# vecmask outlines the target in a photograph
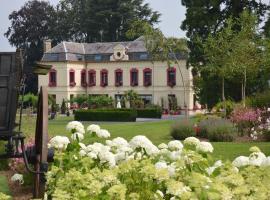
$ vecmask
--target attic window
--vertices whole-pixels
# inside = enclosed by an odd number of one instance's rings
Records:
[[[142,55],[141,53],[139,57],[140,59],[141,60],[146,60],[148,56],[146,53],[142,53]]]
[[[102,57],[101,55],[95,55],[94,59],[96,60],[94,61],[101,61]]]

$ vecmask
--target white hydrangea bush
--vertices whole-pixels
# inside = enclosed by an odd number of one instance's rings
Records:
[[[132,200],[148,199],[159,200],[172,200],[209,199],[217,200],[222,199],[226,200],[241,199],[270,199],[270,193],[269,189],[270,181],[270,157],[266,157],[257,147],[252,147],[250,156],[239,156],[232,162],[228,161],[214,160],[211,156],[214,150],[212,143],[201,141],[194,137],[186,138],[183,142],[179,141],[171,141],[167,144],[163,143],[157,146],[150,141],[147,137],[140,135],[134,137],[129,141],[120,137],[109,139],[110,135],[109,131],[102,129],[97,125],[91,125],[87,127],[86,132],[80,131],[85,129],[75,121],[68,125],[71,135],[71,141],[67,142],[68,138],[63,138],[59,136],[51,140],[50,145],[57,149],[54,163],[47,174],[47,189],[46,196],[50,199],[62,200],[67,199],[77,200],[84,199],[99,199]],[[95,142],[91,144],[83,144],[79,134],[90,134],[98,137],[108,139],[101,143]]]

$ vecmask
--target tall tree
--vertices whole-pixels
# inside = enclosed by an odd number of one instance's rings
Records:
[[[217,35],[226,25],[224,22],[230,17],[237,20],[244,9],[256,14],[258,21],[262,20],[267,9],[266,5],[260,1],[252,0],[182,0],[182,5],[186,7],[186,19],[182,22],[181,28],[186,31],[186,34],[189,39],[188,44],[190,51],[188,64],[194,67],[194,75],[197,75],[198,73],[204,65],[206,56],[205,56],[202,45],[203,43],[199,42],[201,40],[204,42],[208,37],[210,35]],[[213,74],[209,77],[209,73],[200,73],[201,77],[195,76],[194,83],[202,104],[208,103],[211,106],[221,99],[218,95],[220,92],[219,87],[214,87],[208,82],[216,83],[218,78],[217,76]],[[229,96],[236,100],[242,99],[239,96],[239,91],[235,89],[235,81],[227,80],[225,88],[234,88],[228,92],[228,96]],[[257,80],[250,82],[250,88],[256,89]],[[236,31],[240,31],[239,25],[232,28]],[[206,84],[202,81],[207,80]],[[260,88],[264,86],[261,84]]]
[[[73,40],[84,42],[109,41],[120,41],[127,40],[126,33],[129,29],[132,22],[138,20],[143,20],[148,22],[152,24],[158,23],[160,15],[158,12],[152,10],[147,3],[144,3],[144,0],[73,0],[62,0],[58,6],[59,14],[65,13],[65,15],[58,25],[62,30],[61,26],[67,26],[68,23],[72,27],[65,29],[69,35]]]
[[[259,73],[267,69],[266,62],[263,60],[268,56],[263,56],[268,50],[263,41],[259,36],[257,30],[257,26],[258,24],[255,16],[247,11],[245,11],[240,14],[239,20],[231,18],[225,21],[226,26],[219,32],[215,35],[209,35],[202,45],[204,46],[205,63],[201,68],[204,73],[203,80],[208,75],[212,73],[217,77],[220,77],[220,81],[222,86],[222,100],[225,100],[224,88],[225,80],[230,80],[238,85],[241,85],[241,95],[242,100],[245,100],[246,92],[247,79],[253,79],[259,75]],[[239,31],[234,29],[239,26]]]
[[[209,34],[216,34],[219,30],[223,28],[225,20],[232,16],[235,19],[239,17],[243,10],[247,10],[251,12],[256,13],[260,22],[264,16],[268,6],[260,1],[254,0],[182,0],[182,5],[186,7],[186,18],[182,23],[181,28],[187,32],[187,36],[189,39],[188,46],[190,50],[189,63],[194,67],[199,67],[201,62],[203,62],[203,53],[200,48],[197,48],[198,44],[196,38],[199,37],[203,39],[207,38]]]
[[[43,52],[43,40],[45,39],[52,38],[52,30],[55,24],[55,15],[54,8],[47,2],[34,0],[26,3],[20,10],[12,12],[9,16],[9,20],[11,21],[11,25],[5,34],[9,41],[9,43],[17,48],[23,48],[26,54],[25,58],[25,62],[24,71],[27,76],[27,82],[26,80],[27,87],[27,91],[37,92],[37,77],[32,73],[32,69],[34,62],[40,60],[42,56]]]

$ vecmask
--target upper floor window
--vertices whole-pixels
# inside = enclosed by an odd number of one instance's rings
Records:
[[[81,85],[82,87],[86,87],[87,86],[86,77],[86,70],[85,69],[81,71]]]
[[[75,77],[75,70],[71,69],[70,68],[69,75],[69,85],[72,87],[76,86]]]
[[[122,86],[123,84],[123,71],[121,69],[117,69],[116,71],[115,69],[115,86]]]
[[[108,85],[108,71],[105,69],[103,69],[103,71],[102,69],[100,73],[101,75],[100,82],[101,80],[100,84],[103,88],[104,87]]]
[[[172,67],[169,67],[167,70],[167,85],[171,87],[175,86],[176,84],[176,69]]]
[[[148,87],[146,86],[151,86],[152,84],[152,70],[149,68],[147,68],[143,70],[144,84],[144,86]]]
[[[96,71],[95,70],[91,70],[89,71],[88,72],[88,84],[91,88],[91,86],[95,86],[96,84]]]
[[[55,69],[51,69],[49,73],[49,87],[56,87],[57,83],[57,73]]]
[[[133,86],[138,86],[138,70],[134,68],[132,70],[131,68],[130,75],[130,85]]]

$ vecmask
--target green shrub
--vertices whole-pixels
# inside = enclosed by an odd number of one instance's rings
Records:
[[[8,163],[8,159],[4,159],[0,160],[0,171],[3,171],[8,169],[9,168]],[[5,147],[6,143],[4,142],[0,142],[0,154],[4,154],[5,152]]]
[[[235,106],[235,103],[234,102],[230,100],[226,100],[225,102],[220,102],[216,104],[214,108],[216,109],[216,111],[220,113],[221,112],[226,108],[226,117],[230,116],[230,115],[232,112]]]
[[[136,121],[137,113],[137,111],[136,110],[128,109],[92,109],[90,110],[79,110],[75,111],[75,120],[82,121],[123,121],[121,122],[128,121]]]
[[[181,120],[172,125],[171,129],[170,134],[174,139],[179,140],[183,140],[188,137],[195,136],[196,134],[195,132],[193,123],[187,120]]]
[[[233,141],[237,135],[238,133],[236,128],[233,123],[232,124],[229,120],[218,118],[207,118],[209,119],[202,120],[199,124],[199,136],[204,138],[208,138],[211,141]]]
[[[105,95],[101,95],[99,96],[89,96],[87,100],[88,108],[93,108],[97,109],[106,108],[113,108],[114,100],[110,97]]]
[[[136,117],[143,118],[161,118],[162,114],[162,112],[161,108],[148,108],[144,109],[137,109],[137,112],[138,116]]]
[[[260,93],[254,94],[256,95],[251,96],[246,99],[246,105],[254,108],[263,108],[268,107],[266,108],[270,107],[270,90],[267,90],[267,91]]]

